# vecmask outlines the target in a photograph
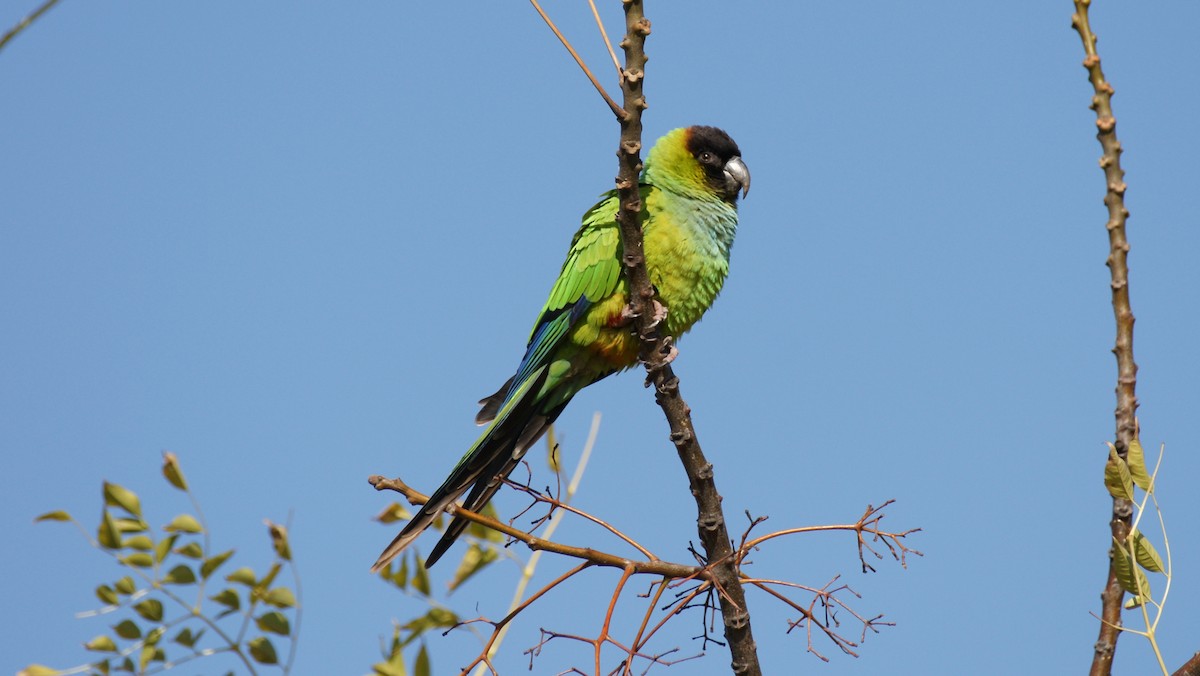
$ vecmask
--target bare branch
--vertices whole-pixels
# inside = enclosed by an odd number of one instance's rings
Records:
[[[452,516],[460,516],[469,521],[504,534],[527,545],[533,551],[547,551],[589,562],[593,565],[623,569],[632,565],[638,574],[652,574],[687,578],[702,572],[701,568],[658,560],[648,561],[633,561],[623,557],[589,548],[565,545],[533,536],[526,532],[492,518],[464,509],[456,503],[452,503],[445,512]],[[398,478],[388,479],[379,475],[369,477],[369,483],[378,490],[391,490],[401,493],[412,505],[424,505],[428,500],[428,496],[417,491]]]
[[[1116,447],[1118,454],[1124,459],[1131,442],[1137,437],[1136,410],[1138,405],[1135,393],[1137,369],[1133,353],[1133,332],[1134,320],[1129,297],[1127,255],[1130,247],[1124,230],[1129,213],[1123,199],[1126,188],[1120,162],[1122,147],[1116,135],[1116,123],[1111,104],[1113,86],[1105,79],[1096,47],[1097,39],[1090,26],[1089,13],[1090,0],[1076,0],[1071,23],[1080,36],[1086,55],[1083,65],[1087,70],[1094,92],[1090,107],[1096,112],[1097,137],[1104,152],[1099,163],[1105,175],[1107,189],[1104,200],[1109,216],[1106,225],[1110,246],[1107,264],[1110,269],[1112,302],[1116,326],[1116,337],[1113,351],[1117,361]],[[1102,620],[1090,670],[1091,676],[1106,676],[1111,673],[1113,656],[1118,638],[1122,602],[1124,593],[1117,579],[1112,557],[1102,595]],[[1110,524],[1111,534],[1120,545],[1126,541],[1132,517],[1132,503],[1124,498],[1113,498]]]
[[[537,502],[542,502],[551,506],[551,511],[559,510],[579,516],[604,528],[637,550],[649,560],[660,560],[656,556],[629,536],[602,519],[574,507],[560,500],[533,489],[528,486],[506,480],[506,484],[531,496]]]

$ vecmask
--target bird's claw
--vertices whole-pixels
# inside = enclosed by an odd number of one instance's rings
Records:
[[[651,299],[652,313],[652,319],[650,324],[650,328],[657,328],[666,318],[668,314],[668,309],[655,298]]]
[[[655,330],[666,318],[668,314],[668,309],[655,298],[650,300],[652,314],[648,329],[651,331]],[[622,308],[619,316],[616,325],[621,326],[626,326],[634,323],[639,314],[633,310],[632,305],[627,305]]]
[[[655,381],[656,377],[668,367],[675,359],[679,353],[678,349],[674,346],[672,337],[668,336],[662,338],[656,350],[660,359],[646,363],[647,375],[644,386],[649,388]]]
[[[662,357],[661,365],[664,366],[670,364],[675,360],[679,353],[678,349],[674,346],[672,338],[668,336],[663,338],[659,348],[659,352]]]

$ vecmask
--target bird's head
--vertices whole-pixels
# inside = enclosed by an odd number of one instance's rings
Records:
[[[693,126],[674,130],[659,139],[647,156],[646,175],[650,182],[661,187],[692,195],[714,195],[731,204],[736,204],[740,191],[742,198],[748,194],[751,179],[749,170],[742,160],[738,146],[728,134],[719,128],[708,126]]]

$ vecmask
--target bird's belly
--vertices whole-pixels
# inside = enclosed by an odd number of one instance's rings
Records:
[[[632,325],[624,313],[626,302],[626,294],[619,291],[589,309],[584,319],[571,331],[570,340],[574,347],[590,357],[591,367],[608,371],[628,368],[637,363],[639,344],[632,332]]]

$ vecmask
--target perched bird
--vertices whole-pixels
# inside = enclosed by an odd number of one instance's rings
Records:
[[[371,571],[379,571],[402,552],[444,510],[470,488],[463,507],[474,512],[484,507],[520,460],[579,391],[594,382],[638,363],[639,340],[632,334],[627,306],[627,283],[622,275],[622,248],[617,221],[618,197],[613,190],[583,216],[582,226],[574,236],[567,258],[531,333],[524,356],[514,375],[493,394],[483,399],[476,423],[488,426],[439,487],[380,556]],[[736,200],[750,189],[750,175],[736,143],[722,130],[706,125],[673,130],[658,140],[648,154],[640,181],[646,268],[665,311],[665,334],[677,337],[689,330],[712,304],[726,279],[737,222]],[[456,516],[425,561],[428,568],[444,554],[469,523]]]

